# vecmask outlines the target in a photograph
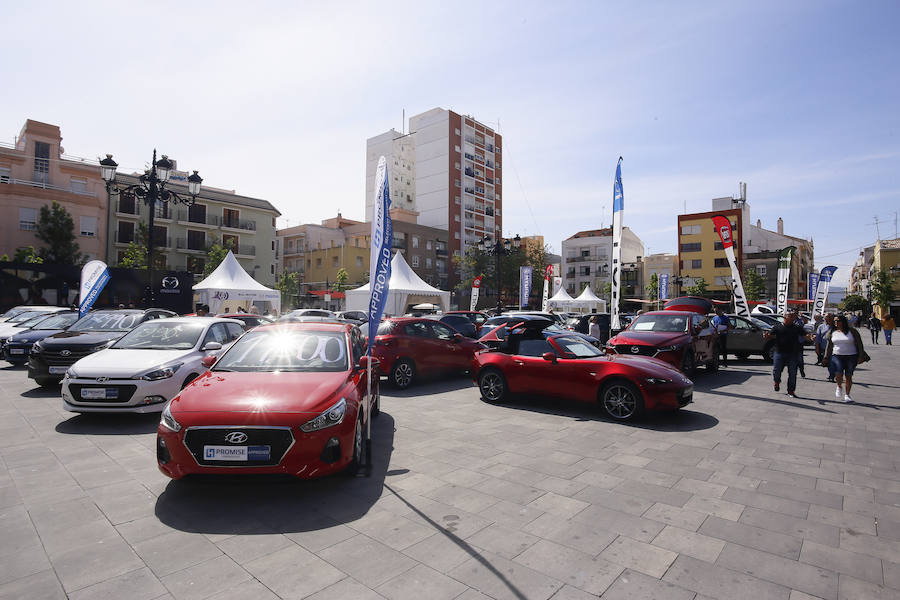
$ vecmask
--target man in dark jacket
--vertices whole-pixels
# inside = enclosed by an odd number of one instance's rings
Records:
[[[798,314],[795,310],[785,313],[784,323],[778,323],[769,331],[765,333],[765,339],[775,339],[773,365],[774,391],[779,391],[783,371],[786,366],[788,371],[787,394],[792,397],[796,397],[795,393],[798,367],[801,352],[803,351],[802,340],[807,337],[802,325],[798,321]]]

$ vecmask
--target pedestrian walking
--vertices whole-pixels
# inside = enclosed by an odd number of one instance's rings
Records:
[[[721,361],[720,366],[727,367],[727,347],[728,333],[733,327],[730,319],[724,312],[720,305],[715,308],[716,317],[712,321],[718,333],[718,342],[721,353]]]
[[[893,331],[896,326],[892,314],[887,314],[882,320],[882,328],[884,332],[885,344],[888,345],[893,345],[891,340]]]
[[[773,374],[774,390],[779,392],[782,375],[786,366],[788,370],[787,393],[790,397],[795,397],[799,353],[802,349],[802,340],[807,338],[803,326],[798,323],[798,314],[794,309],[785,314],[784,322],[776,324],[773,328],[764,334],[765,339],[774,339]]]
[[[601,334],[601,330],[599,322],[599,317],[596,315],[590,318],[589,335],[599,340],[602,340]]]
[[[873,314],[868,321],[868,325],[871,333],[873,343],[878,345],[879,334],[882,328],[881,321]]]
[[[820,324],[816,329],[815,336],[816,351],[820,358],[819,364],[828,369],[828,382],[834,382],[835,371],[831,362],[825,359],[825,352],[827,344],[827,335],[834,330],[834,323],[835,317],[833,313],[826,313],[824,323]]]
[[[870,359],[863,349],[861,336],[857,329],[850,326],[848,319],[843,314],[835,318],[835,329],[827,335],[826,358],[834,364],[836,388],[835,397],[839,399],[843,396],[844,403],[853,403],[850,394],[853,382],[853,374],[857,365]]]
[[[813,329],[814,333],[814,349],[816,353],[816,361],[815,365],[821,365],[824,352],[824,348],[823,339],[820,339],[819,332],[819,328],[824,324],[824,317],[819,314],[814,314],[814,325]]]

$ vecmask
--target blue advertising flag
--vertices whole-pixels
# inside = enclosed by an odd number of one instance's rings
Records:
[[[522,266],[520,269],[520,301],[519,303],[520,309],[524,310],[528,304],[532,285],[533,273],[533,267],[529,266]]]
[[[79,318],[84,316],[90,309],[103,289],[110,279],[110,275],[108,267],[103,261],[95,260],[87,262],[82,269],[80,286],[79,309]]]
[[[390,208],[391,203],[386,158],[381,156],[377,167],[375,193],[371,229],[370,283],[368,353],[371,357],[374,341],[387,299],[391,274],[391,251],[393,235]]]
[[[612,235],[612,245],[611,298],[610,316],[612,330],[617,330],[621,329],[619,313],[621,278],[621,254],[624,208],[624,196],[621,169],[622,157],[619,157],[616,170],[614,188]]]
[[[660,288],[659,299],[663,300],[667,300],[669,297],[669,293],[668,289],[669,285],[669,273],[663,273],[660,277]]]
[[[837,268],[836,266],[827,266],[820,269],[819,278],[816,288],[816,293],[814,299],[813,310],[813,314],[824,314],[827,301],[828,288],[832,277]]]
[[[815,295],[816,289],[819,279],[819,275],[812,272],[808,274],[808,290],[807,299],[811,301],[815,299]]]

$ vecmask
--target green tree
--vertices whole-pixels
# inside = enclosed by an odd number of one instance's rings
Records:
[[[83,258],[75,238],[73,219],[66,209],[54,200],[51,206],[43,205],[40,210],[40,214],[36,227],[36,237],[48,246],[40,248],[39,254],[44,261],[51,264],[68,265],[79,264]]]
[[[332,290],[338,292],[342,292],[347,289],[348,286],[347,283],[349,279],[349,275],[345,268],[340,268],[337,272],[335,281],[332,285]]]
[[[283,312],[288,307],[292,308],[297,306],[297,300],[299,296],[299,275],[295,272],[285,273],[280,276],[275,286],[281,293],[282,307]]]
[[[704,296],[707,292],[708,284],[702,276],[698,278],[694,279],[694,284],[685,288],[685,293],[690,296]]]
[[[657,273],[653,273],[650,278],[646,290],[648,294],[648,299],[654,301],[659,300],[659,277]]]
[[[766,280],[753,268],[745,269],[743,285],[747,300],[753,301],[758,300],[766,294]]]
[[[18,248],[15,253],[12,260],[13,262],[35,264],[39,264],[44,262],[43,258],[40,257],[33,246],[27,246],[29,247]]]
[[[234,243],[231,238],[222,243],[216,236],[211,236],[213,241],[209,248],[203,275],[205,277],[211,274],[221,263],[225,258],[229,251],[233,250]]]
[[[839,307],[841,310],[850,311],[869,311],[871,308],[871,304],[865,297],[855,294],[850,294],[845,297],[844,300],[840,302]]]
[[[149,229],[146,223],[139,223],[134,240],[129,243],[123,254],[123,258],[117,265],[118,267],[129,268],[138,270],[147,269],[147,247],[149,239]],[[154,268],[158,269],[165,268],[166,264],[166,258],[164,253],[156,246],[153,254]]]
[[[871,279],[871,295],[872,303],[877,304],[881,308],[884,314],[889,309],[891,302],[898,296],[893,288],[895,277],[888,269],[882,267],[879,271],[875,272]]]
[[[529,245],[501,256],[500,284],[505,304],[517,304],[520,279],[520,267],[530,265],[533,269],[533,282],[529,303],[533,305],[542,293],[542,284],[549,248],[544,246]],[[486,298],[491,293],[496,301],[497,274],[496,269],[496,257],[471,245],[464,255],[452,259],[460,271],[460,282],[455,288],[461,291],[470,290],[475,276],[484,275],[482,286],[482,298]]]

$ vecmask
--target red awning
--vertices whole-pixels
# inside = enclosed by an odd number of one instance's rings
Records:
[[[310,290],[309,293],[316,296],[322,296],[329,294],[333,300],[341,299],[345,299],[345,293],[341,292],[326,290]]]

